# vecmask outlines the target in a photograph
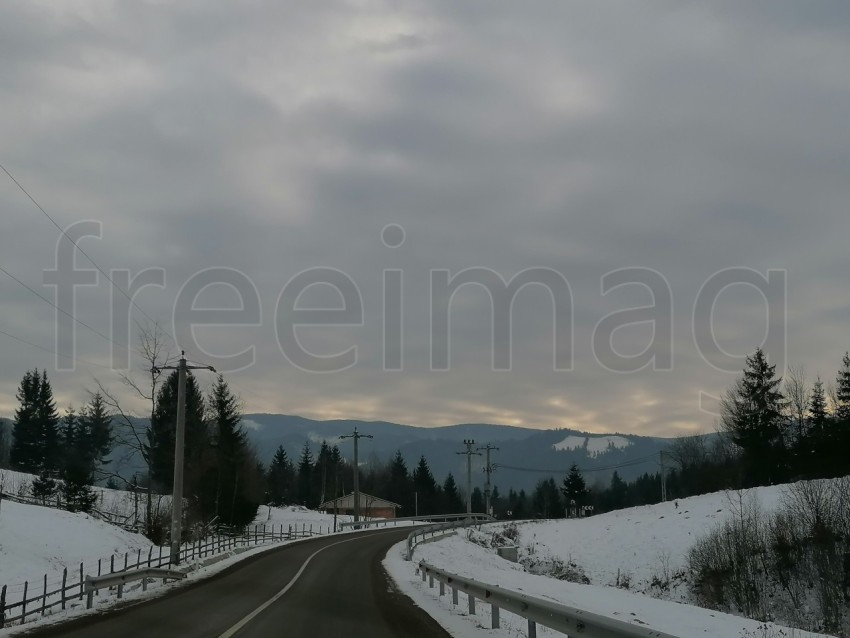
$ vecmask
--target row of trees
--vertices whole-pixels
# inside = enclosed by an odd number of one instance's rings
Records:
[[[33,484],[33,496],[44,501],[60,491],[65,507],[71,510],[90,511],[95,499],[91,489],[98,473],[109,463],[108,457],[112,448],[112,421],[101,394],[95,393],[88,404],[77,411],[71,406],[61,418],[54,399],[52,387],[45,371],[32,370],[27,372],[21,381],[17,395],[19,406],[15,413],[9,448],[9,463],[14,469],[39,475]]]
[[[802,368],[791,368],[785,381],[776,375],[775,366],[770,365],[764,352],[760,349],[747,359],[743,375],[733,387],[728,390],[721,404],[721,427],[740,452],[739,482],[745,487],[783,482],[798,478],[830,478],[850,473],[850,459],[846,453],[850,448],[850,354],[845,354],[834,386],[828,392],[819,377],[810,388]]]

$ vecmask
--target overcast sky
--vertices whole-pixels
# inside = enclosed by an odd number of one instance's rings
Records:
[[[195,272],[212,267],[237,268],[254,282],[262,306],[260,326],[199,329],[198,344],[212,354],[233,354],[254,345],[257,363],[227,376],[250,412],[282,412],[314,417],[379,419],[423,425],[478,422],[665,435],[714,429],[711,400],[700,403],[700,392],[718,396],[737,376],[707,362],[694,340],[693,308],[702,285],[721,269],[781,270],[787,277],[787,317],[770,319],[787,330],[787,345],[768,352],[781,368],[789,361],[832,380],[850,340],[850,214],[850,4],[842,0],[807,2],[490,2],[457,0],[314,2],[25,1],[0,3],[0,161],[62,227],[87,218],[103,222],[103,237],[79,241],[103,270],[165,268],[167,286],[142,290],[135,302],[171,332],[174,298]],[[484,289],[466,285],[452,299],[450,370],[430,370],[429,277],[434,268],[456,273],[469,268],[489,268],[507,279],[529,268],[551,268],[568,281],[573,299],[572,370],[553,370],[553,300],[541,286],[528,286],[515,296],[512,369],[491,370],[490,305]],[[363,302],[363,325],[309,329],[302,334],[305,349],[327,355],[357,346],[357,363],[343,371],[320,374],[303,371],[282,355],[275,332],[275,311],[281,290],[295,274],[313,267],[337,268],[358,285]],[[636,284],[601,294],[602,275],[620,268],[651,268],[668,281],[673,297],[672,368],[615,373],[593,353],[593,328],[608,314],[653,303],[648,289]],[[47,368],[62,408],[83,401],[95,378],[118,389],[107,341],[78,326],[75,372],[57,371],[54,355],[0,334],[0,414],[12,415],[18,381],[29,367]],[[0,172],[0,265],[52,301],[56,290],[44,284],[43,271],[54,268],[58,231],[6,175]],[[717,345],[740,357],[760,346],[766,335],[765,300],[753,287],[732,286],[718,295],[713,313]],[[49,350],[68,350],[55,341],[56,310],[0,272],[1,330]],[[404,369],[384,371],[382,277],[387,269],[404,271]],[[97,286],[77,288],[76,318],[108,335],[111,285],[102,275]],[[612,347],[624,356],[638,354],[651,342],[651,323],[616,330]],[[241,302],[232,289],[213,285],[196,305],[235,307]],[[319,308],[340,304],[327,286],[313,286],[301,301]],[[404,243],[394,248],[382,243],[382,229],[391,223],[405,229]],[[204,354],[182,342],[196,362]]]

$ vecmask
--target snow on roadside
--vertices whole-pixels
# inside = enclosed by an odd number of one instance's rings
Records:
[[[527,636],[526,622],[511,614],[501,613],[503,630],[489,630],[489,605],[479,604],[476,617],[467,615],[465,595],[461,594],[460,606],[453,608],[450,593],[439,598],[437,588],[431,589],[415,575],[415,565],[422,560],[452,573],[557,602],[685,638],[698,635],[704,638],[748,638],[762,635],[763,623],[693,606],[666,601],[609,587],[578,584],[526,573],[521,566],[509,562],[461,536],[452,536],[416,547],[414,562],[404,560],[405,544],[401,543],[391,549],[383,564],[401,591],[409,596],[457,638],[468,638],[485,635],[503,637]],[[796,638],[823,638],[825,634],[818,634],[768,625]],[[538,635],[562,635],[555,632],[545,633],[539,627]]]

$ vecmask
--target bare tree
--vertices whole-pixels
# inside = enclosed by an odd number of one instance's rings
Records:
[[[787,407],[793,427],[794,442],[798,444],[804,438],[806,431],[806,418],[808,411],[811,390],[808,385],[804,366],[789,365],[784,381],[784,393],[788,402]]]
[[[117,393],[104,386],[102,382],[96,380],[97,387],[113,415],[115,438],[126,450],[123,461],[127,461],[135,457],[141,458],[147,469],[145,530],[150,532],[152,524],[151,460],[147,443],[147,433],[156,408],[156,398],[161,376],[160,369],[172,363],[175,359],[170,339],[158,323],[151,325],[139,325],[137,354],[141,361],[142,373],[139,378],[129,373],[120,373],[121,382],[124,388],[130,390],[130,394],[150,404],[149,419],[145,425],[144,418],[125,406]],[[128,483],[124,478],[113,474],[113,477]]]
[[[678,437],[672,442],[669,448],[669,454],[680,470],[701,465],[707,461],[708,453],[705,435],[688,435]]]

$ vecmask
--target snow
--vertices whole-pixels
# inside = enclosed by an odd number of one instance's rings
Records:
[[[685,638],[699,635],[703,638],[748,638],[761,635],[763,623],[693,606],[674,603],[609,587],[578,584],[526,573],[522,567],[499,558],[493,552],[456,535],[416,547],[414,562],[404,561],[405,543],[394,545],[383,564],[400,590],[407,595],[445,627],[450,634],[458,638],[469,638],[481,636],[514,637],[527,635],[527,625],[525,621],[507,612],[501,612],[502,629],[491,631],[489,605],[478,603],[476,617],[468,616],[464,593],[457,608],[453,608],[449,589],[444,597],[438,597],[438,588],[431,589],[415,575],[415,566],[422,560],[458,575],[550,600]],[[796,631],[795,638],[815,638],[824,634]],[[538,636],[562,634],[538,627]],[[792,636],[791,630],[786,629],[786,635]]]
[[[624,437],[615,435],[605,436],[584,436],[570,435],[561,441],[553,445],[553,448],[560,451],[567,451],[585,448],[588,456],[595,457],[602,455],[612,448],[617,449],[623,449],[632,445],[631,441]]]
[[[29,583],[28,598],[42,592],[45,574],[51,591],[59,587],[64,569],[68,569],[68,583],[78,583],[81,562],[85,575],[97,574],[99,558],[102,570],[109,571],[111,557],[115,556],[115,570],[123,569],[125,554],[129,553],[129,563],[134,563],[140,550],[144,559],[151,550],[154,557],[167,554],[169,549],[153,546],[144,535],[131,532],[84,513],[73,513],[60,509],[20,503],[5,499],[0,501],[0,587],[7,585],[7,604],[16,603],[21,599],[25,582]],[[333,528],[333,515],[316,512],[299,506],[281,508],[261,506],[254,522],[259,527],[311,529],[315,533],[330,533]],[[134,511],[133,493],[96,487],[98,497],[97,507],[116,514],[133,516]],[[0,490],[13,496],[28,496],[32,475],[0,469]],[[115,597],[107,597],[101,604],[114,604]],[[351,520],[350,516],[338,516],[338,522]]]
[[[687,553],[696,540],[732,513],[739,493],[717,492],[676,501],[625,509],[586,518],[529,522],[517,524],[521,557],[542,566],[553,559],[574,565],[586,575],[592,584],[611,586],[628,577],[630,589],[650,594],[652,579],[661,576],[662,567],[672,576],[685,570]],[[757,499],[763,511],[772,512],[780,506],[784,487],[772,486],[751,489],[741,494],[744,500]],[[674,583],[671,596],[686,601],[685,587]]]
[[[745,503],[756,500],[764,513],[775,511],[781,506],[786,486],[772,486],[737,492],[720,492],[655,505],[626,509],[582,519],[519,522],[514,525],[521,566],[501,559],[489,548],[496,533],[502,534],[512,523],[499,523],[416,547],[413,564],[400,558],[403,546],[394,547],[385,564],[400,588],[437,619],[455,636],[476,636],[475,624],[489,627],[489,607],[479,613],[476,620],[458,616],[458,610],[452,611],[450,595],[439,601],[433,591],[413,577],[414,563],[422,559],[441,569],[494,584],[618,618],[646,623],[655,629],[684,637],[694,636],[732,638],[762,636],[761,623],[686,604],[692,601],[686,583],[687,553],[694,543]],[[526,635],[525,622],[514,618],[509,629],[491,636]],[[785,629],[785,635],[800,638],[823,635]],[[569,571],[572,582],[551,577]],[[669,588],[658,588],[659,580],[670,582]]]

